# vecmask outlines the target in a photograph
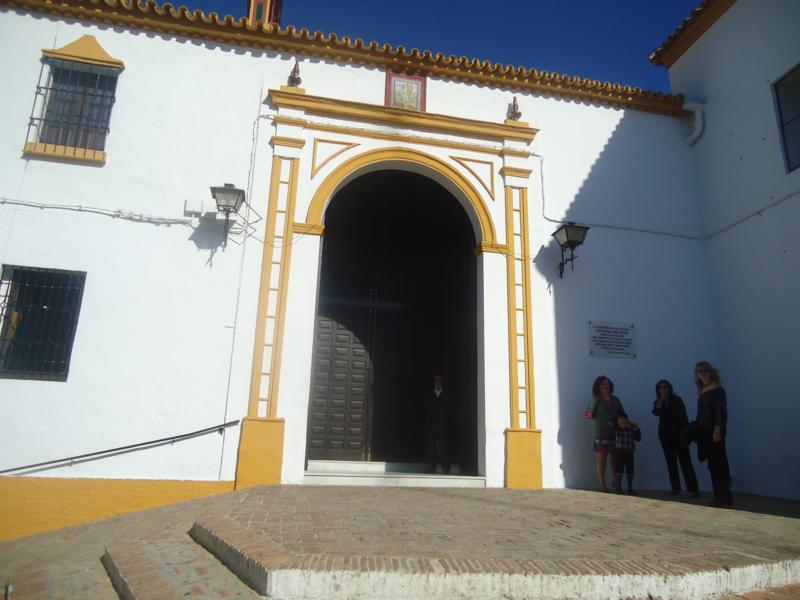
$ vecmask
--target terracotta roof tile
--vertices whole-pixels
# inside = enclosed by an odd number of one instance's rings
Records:
[[[382,44],[301,29],[265,24],[249,24],[246,18],[220,17],[213,11],[207,15],[199,10],[191,11],[183,6],[176,8],[170,2],[159,6],[152,0],[0,0],[0,6],[47,13],[77,19],[209,40],[239,46],[252,47],[354,63],[380,68],[421,72],[438,77],[580,101],[682,117],[688,114],[682,107],[683,97],[645,90],[639,88],[518,66],[506,65],[429,51]]]

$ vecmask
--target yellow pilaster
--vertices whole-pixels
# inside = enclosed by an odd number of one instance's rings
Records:
[[[281,482],[284,433],[284,419],[276,418],[285,324],[285,317],[291,259],[294,215],[299,165],[299,158],[283,156],[285,150],[300,147],[292,140],[273,137],[272,142],[276,149],[272,164],[272,172],[262,260],[262,269],[257,314],[248,414],[242,423],[236,474],[236,490],[259,485],[275,485]]]
[[[535,395],[533,355],[529,225],[527,187],[517,184],[531,175],[529,169],[505,167],[500,172],[507,180],[505,194],[506,206],[507,280],[508,318],[510,407],[510,428],[505,431],[506,441],[505,465],[506,471],[506,486],[510,488],[542,488],[541,431],[535,428]],[[515,185],[509,185],[508,179],[515,181]]]

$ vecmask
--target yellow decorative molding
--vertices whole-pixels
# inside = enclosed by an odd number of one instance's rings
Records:
[[[669,68],[724,14],[732,7],[736,0],[703,0],[699,7],[694,9],[678,28],[674,31],[662,45],[650,54],[649,59],[652,64]]]
[[[408,51],[402,46],[395,47],[333,34],[326,35],[291,26],[284,28],[266,23],[260,25],[248,24],[247,18],[235,19],[230,16],[220,17],[215,13],[206,14],[167,3],[159,7],[153,3],[114,0],[0,0],[2,5],[114,26],[207,40],[242,47],[252,47],[294,55],[305,55],[380,69],[390,69],[423,72],[442,79],[470,82],[478,85],[633,109],[679,117],[688,116],[682,107],[684,97],[646,91],[638,88],[522,67],[507,65],[416,49]]]
[[[293,229],[296,233],[308,235],[323,235],[325,229],[323,225],[316,224],[302,223],[294,222]]]
[[[514,140],[529,143],[533,140],[538,130],[528,127],[510,126],[503,124],[383,106],[302,94],[296,94],[274,89],[269,91],[269,98],[275,106],[290,108],[325,117],[365,121],[373,123],[388,124],[399,127],[422,129],[443,133],[497,140]]]
[[[494,162],[463,157],[451,156],[450,158],[458,163],[474,176],[490,196],[492,200],[495,200],[494,171],[495,166]],[[474,164],[488,166],[488,177],[486,178],[481,176],[470,164]],[[488,178],[488,182],[484,179]]]
[[[271,141],[272,145],[289,147],[301,149],[305,146],[305,140],[297,138],[286,137],[280,136],[272,136]]]
[[[407,143],[417,145],[424,145],[469,151],[479,153],[501,155],[504,149],[500,148],[492,148],[480,145],[461,142],[382,131],[371,130],[346,126],[321,123],[316,123],[303,119],[278,115],[274,120],[275,123],[303,127],[310,130],[344,134],[357,137]],[[526,157],[530,156],[530,153],[519,151]]]
[[[29,157],[51,159],[92,164],[97,165],[104,165],[107,157],[105,151],[37,142],[27,142],[23,150],[23,157]]]
[[[505,119],[503,124],[510,126],[525,128],[529,127],[529,124],[527,122],[509,119]]]
[[[96,520],[108,518],[130,512],[163,506],[205,496],[234,491],[234,481],[200,481],[113,479],[56,477],[0,477],[0,540],[6,540]]]
[[[504,244],[482,242],[476,246],[474,250],[475,254],[478,255],[482,253],[491,253],[508,254],[508,246]]]
[[[248,410],[248,418],[262,417],[276,418],[282,357],[288,279],[291,265],[293,226],[298,181],[299,159],[273,155],[269,196],[262,257],[262,265],[259,292]],[[269,359],[265,360],[265,347],[270,347]],[[262,381],[264,377],[268,378],[268,385],[263,390]],[[266,326],[269,319],[273,320],[271,329]],[[261,404],[266,404],[266,411],[260,411]]]
[[[437,158],[414,149],[395,147],[391,147],[366,152],[351,158],[339,165],[318,187],[311,201],[306,218],[306,223],[310,225],[322,225],[325,208],[340,184],[350,175],[368,166],[383,162],[403,162],[422,166],[447,178],[464,194],[474,210],[480,227],[482,241],[492,244],[496,243],[496,236],[490,212],[480,196],[463,174],[449,164]]]
[[[500,173],[502,177],[511,176],[516,177],[527,178],[531,176],[532,170],[528,169],[506,166],[505,166],[500,169]]]
[[[519,150],[511,148],[504,148],[499,151],[500,156],[505,157],[507,156],[510,157],[528,158],[533,154],[528,151]]]
[[[114,58],[107,53],[100,45],[94,36],[90,35],[83,35],[81,38],[56,50],[42,49],[43,56],[50,58],[66,60],[108,67],[120,70],[124,70],[124,65],[123,61]]]
[[[313,144],[311,175],[312,180],[322,168],[332,160],[347,151],[358,146],[360,144],[333,140],[315,138]],[[327,144],[341,147],[338,150],[334,151],[318,162],[320,151],[319,146],[322,144]]]

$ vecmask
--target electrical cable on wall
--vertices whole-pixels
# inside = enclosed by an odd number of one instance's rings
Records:
[[[761,216],[764,212],[776,207],[793,197],[800,196],[800,190],[796,190],[755,211],[709,234],[696,236],[652,229],[645,229],[627,226],[586,222],[574,219],[574,221],[590,227],[634,232],[671,237],[696,241],[706,241],[739,225],[757,216]],[[546,201],[544,177],[544,157],[537,154],[532,155],[539,160],[540,166],[541,192],[542,196],[542,217],[549,222],[561,225],[566,224],[567,220],[559,220],[548,217],[546,213]]]

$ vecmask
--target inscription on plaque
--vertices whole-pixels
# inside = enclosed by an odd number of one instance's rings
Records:
[[[633,359],[637,357],[635,338],[635,326],[629,323],[609,322],[587,321],[588,329],[589,355],[596,357],[603,357]]]

